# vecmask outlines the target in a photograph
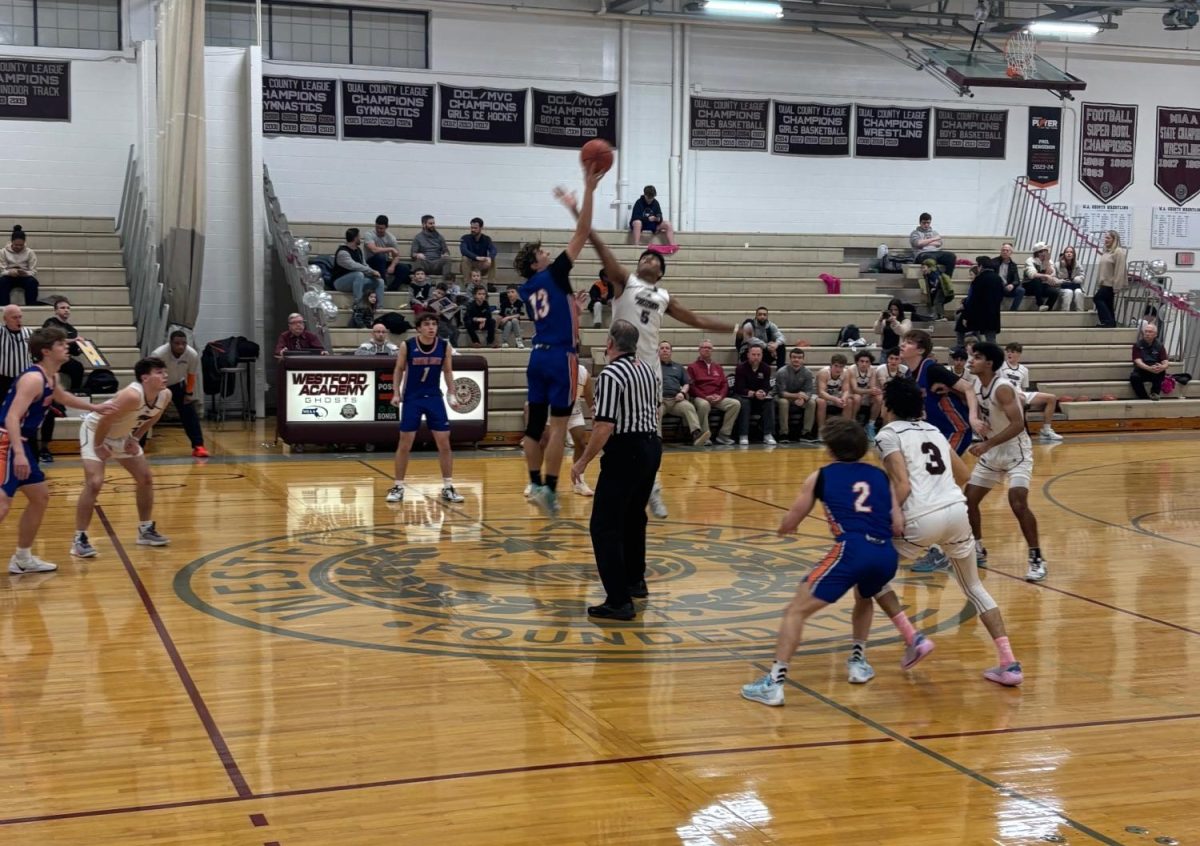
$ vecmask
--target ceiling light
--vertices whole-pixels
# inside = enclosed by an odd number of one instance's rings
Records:
[[[1029,32],[1035,35],[1069,35],[1094,36],[1100,32],[1100,28],[1097,24],[1075,22],[1042,20],[1033,22],[1027,28]]]
[[[730,15],[783,18],[782,5],[778,2],[769,2],[765,0],[707,0],[704,6],[705,12]]]

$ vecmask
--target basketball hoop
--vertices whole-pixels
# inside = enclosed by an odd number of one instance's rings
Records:
[[[1005,54],[1007,66],[1006,74],[1010,79],[1028,79],[1033,77],[1035,73],[1036,42],[1031,33],[1026,30],[1022,30],[1009,37],[1005,46]]]

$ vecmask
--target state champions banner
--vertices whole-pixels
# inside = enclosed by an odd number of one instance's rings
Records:
[[[1183,206],[1200,192],[1200,110],[1159,106],[1157,113],[1155,171],[1155,185],[1178,206]]]

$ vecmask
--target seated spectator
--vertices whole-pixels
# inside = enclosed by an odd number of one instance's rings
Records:
[[[1007,242],[1002,245],[1000,255],[997,260],[996,273],[1001,278],[1004,299],[1011,299],[1009,311],[1018,311],[1025,296],[1025,290],[1021,280],[1021,270],[1014,262],[1012,258],[1014,249],[1013,244]]]
[[[195,404],[195,398],[200,370],[200,354],[188,343],[186,334],[180,330],[171,331],[168,343],[154,350],[151,356],[164,362],[168,373],[167,386],[183,427],[192,447],[192,456],[196,458],[208,458],[209,454],[205,447],[203,435]]]
[[[43,327],[56,327],[61,329],[65,332],[70,343],[69,352],[71,356],[60,369],[59,373],[68,376],[71,392],[77,392],[81,390],[84,379],[84,364],[77,358],[83,354],[76,341],[82,339],[77,330],[69,321],[72,306],[68,298],[59,294],[51,298],[51,303],[54,309],[54,314],[43,322]],[[48,443],[47,439],[42,443]]]
[[[1023,278],[1026,292],[1035,298],[1039,312],[1053,309],[1060,297],[1061,282],[1054,274],[1055,269],[1051,263],[1049,246],[1044,242],[1039,242],[1034,245],[1031,256],[1026,260],[1023,272]]]
[[[410,265],[401,263],[401,252],[397,239],[388,231],[389,219],[385,214],[376,217],[374,230],[366,236],[363,243],[366,253],[366,264],[378,272],[385,283],[387,290],[400,290],[402,285],[408,282],[411,269]],[[392,281],[388,283],[388,276],[393,277]]]
[[[414,238],[411,247],[411,256],[413,260],[413,270],[422,270],[431,275],[440,275],[445,281],[453,281],[454,273],[446,241],[437,229],[434,216],[426,214],[421,217],[422,229]]]
[[[519,349],[524,349],[521,321],[525,314],[525,303],[519,299],[517,286],[509,284],[500,300],[498,311],[498,325],[500,330],[501,346],[506,348],[511,345]]]
[[[304,317],[298,313],[293,313],[288,316],[288,328],[280,335],[274,348],[274,355],[277,361],[282,359],[285,351],[292,352],[309,351],[323,355],[327,353],[321,340],[318,336],[307,330]]]
[[[603,307],[611,303],[613,296],[613,287],[609,281],[605,270],[601,269],[598,280],[589,288],[589,302],[588,307],[593,316],[592,328],[598,328],[602,326],[602,319]]]
[[[1001,309],[1004,297],[1004,283],[995,268],[995,260],[985,256],[980,256],[974,269],[975,273],[966,297],[963,302],[960,321],[956,323],[956,334],[959,346],[963,346],[968,332],[993,344],[1001,327]]]
[[[884,354],[884,362],[876,367],[876,383],[882,390],[892,379],[908,375],[908,368],[901,360],[899,346],[887,348]]]
[[[1083,269],[1077,264],[1075,247],[1067,246],[1060,255],[1056,269],[1056,276],[1060,281],[1062,296],[1062,309],[1068,311],[1086,311],[1082,287],[1085,280]]]
[[[970,350],[963,346],[954,347],[950,352],[951,370],[955,375],[964,380],[973,386],[978,381],[978,377],[971,372],[967,364],[973,352],[973,347],[973,342]]]
[[[484,221],[476,216],[470,220],[470,232],[461,236],[459,247],[461,256],[460,269],[463,276],[467,277],[474,271],[478,271],[482,277],[486,277],[489,292],[493,291],[496,273],[496,263],[497,249],[490,237],[483,233]]]
[[[1142,339],[1133,344],[1133,369],[1130,376],[1130,381],[1137,398],[1158,401],[1161,397],[1163,383],[1169,364],[1167,352],[1158,338],[1158,330],[1156,325],[1147,323],[1142,332]]]
[[[39,303],[39,284],[36,276],[37,266],[37,257],[35,252],[26,246],[26,235],[21,226],[17,224],[12,230],[10,243],[0,252],[0,307],[11,303],[11,292],[14,286],[22,288],[27,306]]]
[[[778,369],[776,373],[774,386],[780,441],[785,443],[790,439],[791,417],[793,413],[801,414],[803,419],[801,429],[795,436],[795,440],[810,440],[816,413],[816,403],[814,395],[814,376],[805,364],[805,351],[800,348],[793,348],[788,355],[788,364]]]
[[[681,418],[689,434],[693,446],[704,446],[709,442],[711,435],[707,428],[701,429],[696,409],[690,400],[690,389],[686,368],[672,360],[672,345],[668,342],[664,341],[659,344],[659,355],[662,378],[662,403],[660,407],[660,415],[669,415]]]
[[[413,310],[417,316],[427,312],[433,313],[438,319],[438,336],[450,342],[451,346],[457,347],[461,327],[462,309],[449,295],[447,283],[439,282],[434,286],[426,303],[416,303]]]
[[[480,333],[486,333],[486,344],[491,347],[497,347],[496,338],[496,322],[491,305],[487,302],[487,292],[485,288],[480,287],[475,289],[474,297],[466,306],[463,318],[472,347],[477,348],[481,346]]]
[[[738,344],[740,359],[744,360],[744,348],[752,340],[756,339],[761,342],[765,350],[764,359],[773,367],[782,366],[786,360],[786,342],[780,329],[770,319],[767,307],[759,306],[756,310],[754,318],[743,321],[740,340]]]
[[[922,293],[926,300],[927,307],[931,310],[934,320],[945,320],[945,304],[954,298],[954,289],[949,277],[933,258],[928,258],[922,261],[921,269],[922,277],[919,283]]]
[[[1159,334],[1161,334],[1161,324],[1156,306],[1146,305],[1144,309],[1143,315],[1138,324],[1138,331],[1137,340],[1141,341],[1144,337],[1144,330],[1147,325],[1154,325]]]
[[[661,234],[667,246],[676,247],[672,225],[663,218],[663,213],[660,205],[656,198],[656,188],[652,185],[646,185],[643,190],[643,194],[633,205],[630,223],[630,243],[640,245],[642,232],[650,233],[649,242],[653,242],[656,235]]]
[[[418,305],[423,305],[429,300],[431,292],[431,286],[427,278],[425,270],[421,269],[416,269],[412,272],[409,284],[412,299],[409,304],[414,307]],[[446,290],[448,294],[448,288]]]
[[[375,290],[368,290],[361,299],[352,305],[349,327],[354,328],[366,329],[374,325],[378,302],[378,296]]]
[[[764,445],[772,446],[776,444],[774,436],[774,420],[775,404],[771,394],[771,368],[763,361],[763,347],[752,346],[748,349],[746,361],[738,365],[735,371],[734,394],[740,403],[739,426],[739,445],[749,445],[749,427],[751,414],[757,411],[761,416]]]
[[[471,270],[467,276],[468,282],[464,291],[462,305],[470,301],[474,296],[476,290],[483,290],[489,294],[494,287],[484,283],[482,275],[479,270]],[[457,284],[451,288],[457,289]]]
[[[849,381],[852,395],[858,412],[867,411],[866,431],[869,439],[873,440],[875,435],[875,422],[882,414],[882,390],[877,383],[875,376],[875,363],[872,354],[862,349],[855,354],[855,366]]]
[[[952,277],[957,259],[955,254],[943,249],[943,240],[939,233],[932,228],[932,216],[926,211],[920,215],[918,227],[910,235],[910,244],[914,252],[914,262],[923,263],[927,259],[932,259],[948,277]]]
[[[698,358],[687,369],[691,398],[696,408],[698,420],[702,431],[710,434],[710,413],[714,408],[724,415],[715,443],[723,445],[734,444],[732,436],[733,428],[739,417],[741,405],[736,398],[730,397],[728,379],[721,365],[712,361],[713,343],[706,338],[700,343]]]
[[[899,346],[900,340],[905,333],[911,330],[912,326],[911,320],[905,318],[904,303],[898,298],[893,298],[888,304],[887,308],[876,321],[872,331],[880,336],[879,346],[885,349]]]
[[[345,234],[345,243],[339,246],[335,254],[332,279],[335,290],[352,294],[352,303],[361,301],[367,289],[374,290],[377,295],[377,302],[383,299],[385,288],[381,273],[365,264],[359,228],[348,228]]]
[[[383,355],[395,357],[398,353],[398,346],[389,341],[389,333],[387,327],[382,323],[377,322],[370,327],[370,337],[356,348],[354,355],[359,356],[370,356]]]
[[[843,416],[853,420],[857,413],[857,404],[850,389],[850,381],[845,372],[847,361],[844,355],[838,353],[831,356],[830,365],[818,372],[816,379],[817,405],[817,431],[819,432],[828,416]]]
[[[1039,438],[1044,441],[1060,441],[1064,439],[1054,431],[1052,424],[1058,401],[1056,395],[1043,391],[1030,392],[1029,369],[1020,363],[1024,348],[1020,343],[1012,342],[1005,346],[1005,364],[996,375],[1006,378],[1018,392],[1018,396],[1030,412],[1044,411],[1044,424],[1041,428]]]
[[[734,345],[739,363],[745,361],[748,350],[751,346],[757,346],[765,352],[766,348],[765,342],[755,337],[754,332],[753,319],[747,319],[735,330],[734,339]]]

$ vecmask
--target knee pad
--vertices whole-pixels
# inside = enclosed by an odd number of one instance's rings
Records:
[[[540,440],[545,430],[549,414],[549,409],[548,405],[542,404],[530,404],[528,412],[528,420],[525,432],[525,436],[536,442]]]

